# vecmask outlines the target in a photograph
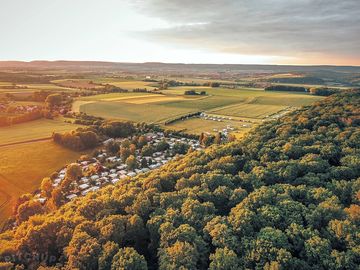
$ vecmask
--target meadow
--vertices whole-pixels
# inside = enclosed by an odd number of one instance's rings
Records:
[[[125,89],[131,90],[136,89],[142,89],[146,88],[148,90],[153,90],[158,87],[156,87],[153,82],[148,82],[131,80],[129,81],[109,81],[109,84]]]
[[[230,120],[219,122],[210,120],[206,120],[199,118],[192,118],[182,121],[178,121],[172,124],[168,125],[169,128],[176,130],[187,132],[194,134],[199,135],[205,131],[210,133],[215,134],[225,128],[229,125],[232,127],[236,128],[235,134],[245,133],[250,130],[253,126],[253,124],[246,123],[246,124],[242,123],[238,121],[230,121]]]
[[[12,85],[11,83],[5,82],[0,82],[0,94],[4,94],[8,93],[15,94],[29,94],[36,91],[40,91],[43,90],[56,92],[57,91],[67,92],[70,91],[74,91],[73,89],[56,85],[50,83],[42,84],[19,84],[19,86],[24,86],[27,88],[17,88],[11,89],[5,88]]]
[[[287,108],[287,106],[276,105],[254,104],[248,104],[244,103],[246,104],[238,104],[230,106],[223,108],[211,110],[212,113],[215,113],[220,115],[233,116],[240,117],[255,118],[262,119],[268,116],[276,113]]]
[[[10,146],[0,147],[1,154],[0,155],[0,229],[2,224],[11,213],[15,202],[20,195],[33,192],[38,188],[43,178],[48,176],[53,172],[68,163],[73,162],[79,158],[82,153],[72,151],[64,148],[50,141],[43,141],[39,142],[36,142],[12,145]]]
[[[137,104],[122,102],[106,102],[102,101],[98,102],[87,103],[80,106],[80,111],[91,115],[103,117],[109,119],[116,119],[133,121],[137,122],[158,123],[162,123],[169,119],[189,113],[195,111],[192,109],[175,107],[171,107],[162,105],[158,105],[153,103],[143,104]]]
[[[48,119],[41,119],[11,126],[3,127],[0,128],[0,146],[3,145],[23,142],[26,141],[37,140],[41,139],[50,138],[53,132],[61,132],[68,131],[76,129],[80,125],[69,124],[71,123],[65,123],[62,118],[52,120]]]
[[[137,93],[119,93],[99,95],[81,98],[74,103],[75,109],[90,114],[110,119],[119,119],[140,122],[163,124],[168,120],[190,113],[201,111],[216,114],[222,116],[231,116],[237,118],[231,125],[237,127],[243,131],[249,128],[244,128],[240,120],[244,119],[256,122],[278,112],[290,107],[293,108],[311,104],[316,101],[322,99],[322,97],[313,96],[306,93],[276,92],[269,92],[259,88],[239,88],[235,89],[221,88],[202,87],[176,87],[161,91],[164,95]],[[200,131],[207,132],[213,132],[214,129],[224,128],[224,123],[218,123],[201,119],[192,119],[173,123],[168,127],[176,129],[185,129],[191,133],[199,134]],[[185,96],[184,91],[194,89],[198,91],[206,91],[207,96]]]

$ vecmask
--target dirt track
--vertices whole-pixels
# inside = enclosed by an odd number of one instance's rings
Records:
[[[3,147],[9,146],[22,144],[29,143],[44,141],[52,140],[51,139],[51,137],[47,137],[45,138],[40,138],[31,140],[16,142],[4,144],[0,144],[0,148]]]

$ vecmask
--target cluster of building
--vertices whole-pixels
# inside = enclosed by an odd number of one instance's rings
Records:
[[[140,150],[136,150],[136,160],[138,165],[136,169],[130,169],[127,164],[123,161],[119,155],[111,155],[104,149],[101,150],[98,155],[88,160],[77,161],[77,163],[82,169],[84,176],[76,182],[72,183],[73,187],[65,196],[67,200],[71,200],[77,197],[84,196],[90,192],[98,191],[102,187],[111,184],[115,184],[122,179],[129,177],[134,177],[139,174],[148,172],[164,165],[177,156],[171,151],[174,147],[176,143],[181,143],[186,144],[193,149],[198,151],[203,149],[198,141],[193,139],[184,138],[166,137],[163,132],[145,134],[149,145],[155,146],[161,142],[166,142],[169,146],[168,150],[154,152],[151,156],[142,156]],[[54,179],[52,184],[54,188],[59,187],[66,176],[66,166],[57,172],[57,177]],[[36,195],[36,199],[42,203],[45,203],[46,199],[39,194]],[[146,165],[142,167],[142,159],[146,159]],[[109,143],[112,139],[108,139],[104,144]]]
[[[0,103],[0,111],[2,112],[21,113],[29,113],[40,110],[41,108],[40,106],[36,105],[12,105],[9,103]]]
[[[204,119],[206,120],[210,120],[219,122],[223,122],[225,120],[234,120],[230,117],[222,116],[209,115],[205,113],[201,113],[199,116],[199,117]]]
[[[275,120],[279,118],[296,109],[295,107],[289,107],[285,108],[285,109],[278,112],[274,114],[265,116],[263,121],[271,120]]]
[[[216,132],[220,132],[225,136],[227,137],[229,134],[230,133],[236,130],[235,129],[235,128],[230,125],[227,125],[226,127],[222,129],[218,129],[214,128],[213,131]]]

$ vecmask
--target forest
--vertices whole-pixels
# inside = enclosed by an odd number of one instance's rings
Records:
[[[360,258],[360,90],[344,90],[314,104],[294,111],[276,120],[265,122],[250,132],[241,140],[219,145],[213,145],[203,151],[194,151],[152,172],[121,180],[116,186],[109,186],[59,207],[46,209],[23,196],[23,217],[16,228],[0,233],[0,269],[179,269],[264,269],[268,270],[289,269],[358,269]],[[113,126],[102,126],[103,131],[110,137],[120,133],[123,127],[119,125],[119,131],[114,131]]]

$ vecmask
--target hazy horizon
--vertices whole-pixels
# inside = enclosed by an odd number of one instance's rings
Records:
[[[355,0],[336,1],[308,0],[237,1],[231,0],[217,1],[213,0],[207,1],[201,0],[194,3],[189,1],[139,0],[135,1],[125,0],[121,1],[109,0],[104,1],[36,0],[29,1],[13,0],[4,0],[1,6],[3,13],[0,19],[0,30],[2,34],[2,41],[0,45],[0,60],[9,61],[55,60],[76,61],[97,61],[138,63],[151,62],[197,64],[251,64],[360,66],[360,2]]]

